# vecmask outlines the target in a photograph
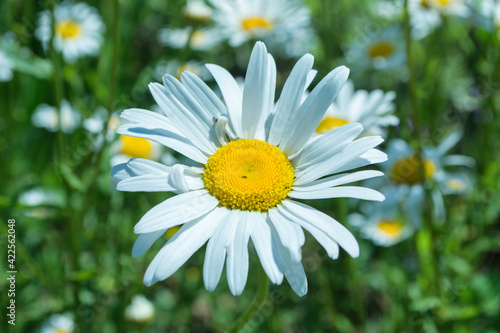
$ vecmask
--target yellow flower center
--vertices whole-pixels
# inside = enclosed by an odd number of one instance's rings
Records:
[[[347,124],[350,122],[340,118],[333,117],[329,116],[325,116],[318,126],[316,130],[316,133],[321,134],[328,132],[333,129]]]
[[[370,58],[374,58],[381,57],[385,58],[393,54],[394,52],[394,46],[391,42],[385,41],[381,41],[371,45],[368,49],[368,54]]]
[[[403,158],[396,162],[390,174],[392,180],[397,183],[412,185],[416,184],[422,181],[421,172],[422,165],[420,158],[415,155],[409,157]],[[434,175],[436,167],[433,161],[426,159],[423,161],[424,175],[425,179],[431,179]]]
[[[378,222],[377,226],[379,230],[390,236],[395,237],[401,235],[403,227],[402,223],[398,221],[388,220],[382,220]]]
[[[253,31],[259,29],[271,30],[273,23],[266,19],[266,18],[255,16],[257,17],[250,17],[243,20],[242,23],[243,29],[247,31]]]
[[[146,139],[133,137],[129,136],[121,135],[120,138],[122,148],[121,153],[129,156],[135,158],[151,158],[152,154],[152,150],[153,148],[151,142]]]
[[[79,23],[69,20],[65,20],[56,24],[56,25],[55,29],[57,34],[58,34],[63,38],[74,38],[81,34],[81,28],[79,24]]]
[[[262,212],[274,207],[287,197],[294,180],[293,168],[290,162],[279,148],[266,142],[253,139],[238,139],[219,148],[209,159],[205,166],[204,179],[206,189],[219,200],[221,204],[229,208]]]

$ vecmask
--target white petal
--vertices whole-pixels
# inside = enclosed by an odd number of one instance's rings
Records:
[[[204,263],[203,266],[203,276],[205,287],[208,291],[214,291],[220,279],[224,264],[227,249],[234,237],[235,230],[238,223],[238,214],[233,214],[233,211],[226,210],[225,215],[220,217],[220,221],[221,221],[207,245]]]
[[[167,173],[167,174],[171,172],[171,167],[165,165],[161,163],[146,159],[140,158],[131,158],[127,163],[127,167],[137,176],[145,175],[150,174],[163,174]]]
[[[240,295],[243,291],[247,281],[249,264],[248,245],[249,238],[251,231],[253,219],[252,212],[243,211],[239,211],[239,221],[238,221],[235,233],[234,238],[227,250],[227,278],[229,287],[233,295]]]
[[[262,117],[267,115],[268,102],[270,95],[268,71],[268,65],[267,50],[263,42],[257,42],[254,47],[251,54],[245,78],[245,84],[243,92],[242,117],[242,131],[243,137],[248,139],[257,138],[261,140],[266,139],[257,137]]]
[[[139,234],[139,235],[133,247],[132,254],[133,257],[138,257],[145,253],[157,239],[161,237],[167,230],[168,229],[164,229],[149,233],[145,233]]]
[[[207,124],[200,120],[179,101],[175,95],[163,86],[157,83],[151,83],[149,86],[151,92],[156,102],[169,118],[174,126],[178,128],[179,132],[191,141],[196,147],[209,155],[213,154],[216,150],[214,143],[209,138],[209,132],[207,129]]]
[[[158,113],[147,110],[133,108],[125,110],[120,114],[120,118],[121,118],[129,122],[134,123],[142,127],[161,128],[177,134],[181,134],[180,133],[167,117]]]
[[[221,91],[227,108],[231,126],[232,126],[233,130],[237,137],[242,137],[242,132],[241,126],[242,122],[242,92],[233,76],[225,69],[219,66],[212,64],[207,64],[206,66],[215,79]]]
[[[182,265],[212,236],[220,221],[219,218],[226,208],[216,208],[206,215],[183,225],[165,245],[158,253],[153,260],[148,268],[144,277],[144,283],[149,286],[158,281],[163,280],[169,277]]]
[[[282,270],[285,276],[291,287],[298,296],[304,296],[307,292],[308,287],[307,284],[307,280],[301,261],[295,261],[286,247],[282,245],[278,237],[275,237],[275,243],[278,250],[281,256],[283,266]]]
[[[296,174],[297,180],[293,183],[296,185],[301,185],[306,184],[314,180],[333,173],[338,172],[339,168],[363,154],[384,141],[381,137],[375,136],[370,137],[364,137],[356,140],[346,145],[344,149],[338,153],[332,155],[326,159],[318,158],[318,163],[311,166]]]
[[[264,271],[265,271],[271,282],[275,284],[281,284],[283,279],[283,275],[277,263],[281,260],[277,255],[272,245],[272,237],[277,237],[273,233],[263,214],[255,215],[257,218],[252,222],[253,224],[251,232],[251,238]]]
[[[320,123],[326,111],[346,81],[350,71],[342,65],[331,72],[316,86],[308,97],[302,104],[297,112],[298,116],[295,121],[288,130],[288,135],[285,142],[281,141],[279,148],[289,157],[297,153],[305,145]]]
[[[303,227],[310,232],[313,237],[323,246],[327,253],[329,257],[333,259],[337,259],[339,254],[339,247],[337,242],[333,238],[328,235],[322,230],[312,223],[307,220],[298,217],[291,212],[287,210],[283,205],[277,214],[281,214],[282,217],[290,221],[290,224],[297,224]]]
[[[362,125],[357,123],[350,123],[335,129],[323,135],[319,135],[314,140],[310,140],[304,148],[292,159],[292,163],[295,168],[301,170],[311,165],[317,164],[322,162],[336,153],[340,151],[350,142],[360,135],[363,130]]]
[[[111,169],[111,176],[115,178],[116,179],[121,180],[134,176],[134,173],[127,167],[127,163],[123,163],[115,165]]]
[[[181,75],[181,81],[188,91],[200,101],[200,105],[204,106],[211,115],[215,117],[219,114],[224,113],[228,113],[226,106],[222,102],[212,90],[198,77],[194,74],[188,71],[184,71]]]
[[[305,88],[307,76],[310,72],[315,58],[311,54],[306,54],[296,63],[284,85],[281,95],[276,105],[276,110],[272,122],[269,134],[268,142],[273,145],[279,145],[283,136],[293,120],[298,116],[297,111]]]
[[[376,149],[372,149],[367,152],[352,160],[336,170],[336,172],[341,172],[358,168],[368,165],[372,164],[381,163],[387,161],[387,155],[383,152]]]
[[[177,195],[168,199],[154,207],[146,213],[136,225],[134,229],[134,233],[146,233],[169,228],[191,221],[213,210],[218,205],[219,201],[214,197],[208,194],[207,190],[200,190]]]
[[[442,164],[448,166],[459,166],[474,167],[475,165],[475,160],[472,158],[467,156],[461,155],[448,155],[443,157],[442,158]]]
[[[329,216],[319,211],[304,204],[290,200],[284,200],[282,203],[284,207],[305,222],[312,224],[321,230],[335,241],[351,255],[351,257],[359,257],[359,247],[357,242],[353,235],[341,224]],[[307,229],[307,227],[303,224],[302,226]],[[283,209],[279,206],[278,204],[278,209]]]
[[[385,175],[383,172],[374,170],[365,170],[347,174],[339,174],[332,176],[320,179],[302,186],[294,186],[293,189],[295,191],[313,191],[346,184],[349,183],[377,177]]]
[[[135,124],[126,124],[121,126],[117,129],[117,133],[120,134],[147,139],[156,142],[174,150],[191,159],[204,165],[208,160],[208,155],[201,151],[189,140],[183,136],[164,129],[142,127]]]
[[[339,187],[327,188],[309,191],[296,191],[292,190],[287,196],[298,199],[314,199],[337,198],[341,197],[361,199],[365,200],[382,201],[385,199],[384,195],[377,191],[372,189],[363,187],[355,186],[343,186]]]
[[[287,219],[276,209],[272,209],[268,211],[269,217],[280,239],[282,244],[286,247],[295,261],[300,261],[302,256],[301,247],[302,246],[301,242],[304,237],[303,232],[300,226],[292,222]]]

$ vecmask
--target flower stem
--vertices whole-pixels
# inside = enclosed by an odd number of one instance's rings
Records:
[[[254,299],[247,309],[235,322],[232,327],[229,331],[231,333],[240,332],[250,321],[259,311],[262,307],[266,299],[268,294],[269,284],[269,280],[265,272],[259,262],[258,267],[258,275],[257,280],[258,284],[256,292]]]

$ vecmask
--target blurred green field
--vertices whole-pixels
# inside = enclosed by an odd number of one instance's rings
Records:
[[[166,71],[176,76],[180,68],[193,70],[193,62],[219,64],[236,77],[244,77],[254,39],[233,47],[226,39],[205,50],[195,50],[189,44],[176,48],[158,38],[164,28],[203,27],[214,23],[183,15],[184,1],[162,0],[130,1],[85,1],[97,10],[104,24],[103,42],[97,54],[69,62],[54,48],[45,49],[35,35],[41,11],[54,8],[56,1],[0,1],[0,49],[10,61],[13,73],[0,82],[0,192],[2,268],[0,332],[39,332],[53,315],[66,314],[74,321],[74,332],[226,332],[252,302],[257,286],[258,258],[250,245],[250,275],[242,296],[231,295],[224,273],[214,293],[205,290],[203,282],[204,246],[169,279],[147,287],[141,282],[146,268],[169,236],[165,236],[137,259],[130,255],[135,241],[134,226],[147,211],[173,194],[165,193],[119,192],[109,170],[123,150],[109,120],[128,108],[152,109],[155,103],[148,89],[148,82],[159,82]],[[422,222],[407,238],[389,247],[377,246],[349,221],[350,214],[362,212],[363,201],[345,198],[308,201],[310,205],[337,219],[354,234],[360,245],[361,257],[352,259],[342,250],[338,260],[332,260],[308,232],[301,252],[310,290],[304,297],[297,296],[286,282],[278,286],[271,284],[265,304],[242,332],[500,332],[500,25],[495,26],[493,12],[488,16],[480,11],[481,1],[467,1],[467,15],[438,14],[439,24],[423,36],[413,35],[412,10],[405,11],[406,0],[389,1],[383,8],[374,0],[306,0],[303,5],[310,9],[312,37],[297,56],[281,46],[268,46],[277,63],[279,93],[296,60],[306,51],[314,55],[317,73],[313,86],[336,66],[347,65],[356,89],[395,91],[394,112],[400,125],[388,127],[380,150],[385,151],[391,139],[402,138],[418,153],[427,146],[438,146],[449,134],[459,130],[463,136],[450,152],[474,158],[474,167],[454,169],[467,179],[467,188],[459,194],[443,195],[444,217],[436,212],[438,205],[431,196],[438,184],[432,180],[420,181],[426,193],[419,210]],[[40,103],[58,107],[65,99],[78,113],[78,124],[70,131],[37,127],[32,117]],[[362,58],[357,50],[388,28],[395,30],[402,56],[395,64]],[[7,254],[9,219],[15,219],[15,306],[15,326],[9,324],[6,307],[10,304]],[[154,305],[154,316],[139,322],[125,316],[125,310],[135,295],[142,295]],[[183,158],[180,154],[164,149],[159,153],[163,161]],[[97,119],[97,130],[91,131],[83,125],[87,119]],[[217,92],[215,80],[201,71],[199,75]]]

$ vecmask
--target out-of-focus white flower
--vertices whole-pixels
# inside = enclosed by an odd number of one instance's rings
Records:
[[[61,130],[65,133],[71,133],[80,125],[81,117],[79,112],[71,106],[69,102],[64,99],[61,103],[59,116],[56,107],[45,104],[40,104],[35,110],[32,116],[32,122],[34,126],[44,128],[51,132],[56,132],[61,126]],[[59,118],[61,120],[61,124],[59,127]]]
[[[0,51],[0,81],[6,82],[11,80],[13,76],[13,72],[14,64],[10,58],[1,50]]]
[[[375,68],[380,70],[391,69],[403,65],[406,59],[402,31],[399,27],[390,27],[373,34],[351,44],[347,54],[347,60],[351,62],[354,67],[361,69],[370,69]]]
[[[387,247],[394,245],[409,237],[413,233],[413,228],[401,214],[399,210],[400,206],[401,194],[401,190],[396,187],[388,187],[381,191],[386,197],[385,202],[375,203],[364,203],[361,207],[362,214],[349,214],[349,223],[359,228],[362,237],[371,240],[375,245]]]
[[[144,323],[148,322],[152,320],[155,314],[155,309],[153,304],[142,295],[137,295],[132,298],[131,303],[126,307],[124,315],[126,320],[137,323]]]
[[[272,49],[286,56],[292,57],[309,51],[315,36],[311,29],[311,21],[309,9],[297,0],[276,0],[272,1],[262,0],[210,0],[215,9],[213,20],[221,32],[233,47],[237,47],[248,41],[262,40]]]
[[[375,90],[371,92],[364,90],[359,90],[355,91],[352,81],[348,80],[332,104],[327,111],[322,121],[316,130],[317,133],[323,134],[335,128],[352,122],[361,123],[363,126],[365,134],[385,135],[385,127],[390,126],[395,126],[399,124],[399,120],[393,113],[395,107],[393,103],[395,96],[395,92],[391,91],[385,93],[381,90]]]
[[[183,10],[183,13],[185,17],[191,20],[204,22],[209,21],[212,17],[213,13],[213,9],[209,6],[202,0],[188,0],[186,5]]]
[[[74,330],[74,320],[68,315],[64,315],[59,314],[55,315],[52,315],[44,325],[40,332],[43,333],[72,333]]]
[[[192,50],[199,51],[207,51],[211,49],[222,41],[223,37],[218,29],[212,28],[204,28],[193,30],[195,28],[189,27],[183,28],[167,28],[160,31],[158,38],[161,44],[177,49],[183,49],[189,41],[189,46]]]
[[[469,9],[464,0],[409,0],[408,6],[409,6],[410,17],[412,29],[413,38],[420,39],[426,36],[442,24],[442,16],[449,16],[464,17],[468,15]]]
[[[422,207],[417,203],[423,203],[424,199],[424,190],[422,186],[422,181],[431,181],[437,184],[431,193],[434,203],[434,213],[438,219],[444,220],[445,214],[442,195],[453,194],[464,193],[468,189],[464,187],[461,192],[459,185],[455,186],[455,191],[451,191],[448,185],[453,185],[447,182],[452,178],[458,181],[454,173],[450,173],[445,169],[451,166],[458,166],[473,167],[475,162],[471,157],[460,155],[451,155],[447,154],[456,144],[461,139],[461,134],[458,130],[448,136],[436,147],[427,146],[423,148],[422,155],[422,160],[418,158],[414,150],[404,140],[398,139],[391,140],[388,144],[387,152],[388,154],[388,161],[381,165],[384,170],[390,184],[400,186],[406,189],[405,194],[400,196],[405,200],[407,205],[405,210],[411,215],[414,223],[420,225]],[[441,191],[448,187],[449,190]]]
[[[66,1],[56,5],[54,12],[55,25],[54,48],[62,53],[66,61],[71,62],[75,62],[78,58],[88,55],[98,55],[103,39],[103,34],[105,27],[100,16],[95,8],[89,6],[85,3],[74,3],[70,1]],[[52,28],[51,15],[49,11],[43,11],[40,15],[38,26],[35,32],[36,37],[41,41],[46,50],[52,34]]]

